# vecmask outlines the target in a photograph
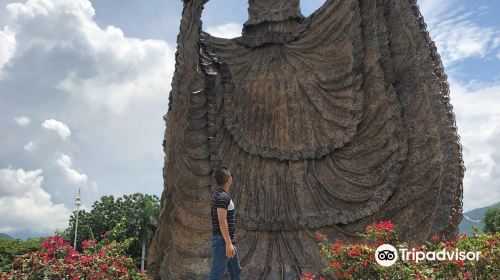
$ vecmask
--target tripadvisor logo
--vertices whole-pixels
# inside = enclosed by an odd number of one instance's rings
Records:
[[[389,244],[384,244],[379,246],[376,250],[375,255],[375,259],[376,261],[379,265],[387,267],[387,266],[391,266],[398,260],[398,256],[397,251],[395,247]]]
[[[457,249],[450,251],[443,249],[439,251],[430,251],[426,252],[422,251],[418,251],[414,248],[410,250],[406,248],[400,248],[398,255],[398,250],[393,246],[389,244],[382,244],[376,249],[375,254],[375,259],[378,264],[385,267],[394,265],[398,259],[400,254],[401,261],[407,261],[412,260],[418,263],[420,261],[426,260],[433,261],[437,260],[440,261],[450,260],[462,261],[466,260],[470,261],[479,260],[481,252],[472,252],[460,251]]]

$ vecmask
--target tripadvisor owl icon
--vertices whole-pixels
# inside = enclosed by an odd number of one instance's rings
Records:
[[[391,266],[398,260],[398,256],[396,248],[389,244],[384,244],[379,246],[376,250],[375,255],[375,259],[378,264],[385,267],[390,266]]]

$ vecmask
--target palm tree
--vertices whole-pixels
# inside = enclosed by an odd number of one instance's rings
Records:
[[[135,223],[137,231],[137,235],[141,244],[141,271],[144,271],[144,267],[146,250],[146,246],[148,246],[156,229],[160,211],[158,203],[158,198],[155,196],[146,195],[141,197],[137,204],[138,209],[136,209],[135,213],[136,221]]]

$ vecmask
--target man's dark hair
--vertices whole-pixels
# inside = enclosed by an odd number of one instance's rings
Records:
[[[213,173],[213,177],[217,185],[221,186],[231,177],[231,173],[229,171],[226,167],[223,167],[218,169]]]

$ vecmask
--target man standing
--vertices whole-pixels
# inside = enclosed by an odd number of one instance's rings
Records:
[[[213,173],[213,177],[217,185],[212,197],[211,203],[212,235],[211,241],[212,257],[211,269],[208,280],[221,280],[227,266],[229,274],[231,280],[239,280],[241,269],[236,247],[234,246],[235,242],[235,211],[233,202],[229,196],[229,190],[232,185],[233,179],[232,175],[227,168],[224,167],[217,170]]]

